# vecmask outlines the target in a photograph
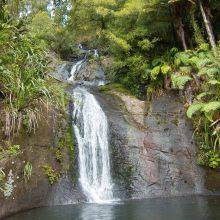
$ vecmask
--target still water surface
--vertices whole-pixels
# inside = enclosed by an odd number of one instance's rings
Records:
[[[111,204],[102,205],[98,204],[85,204],[77,205],[59,206],[43,208],[39,208],[15,215],[5,219],[6,220],[220,220],[220,197],[180,197],[178,198],[161,198],[145,200],[133,201]]]

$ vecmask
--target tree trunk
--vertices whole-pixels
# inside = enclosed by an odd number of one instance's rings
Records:
[[[187,50],[187,48],[188,50],[186,41],[185,32],[183,26],[182,20],[181,18],[177,18],[176,23],[176,28],[177,34],[180,39],[181,43],[182,41],[182,46],[184,50]]]
[[[208,35],[209,41],[213,49],[217,48],[216,47],[216,44],[214,35],[212,26],[209,15],[207,13],[205,9],[201,0],[198,0],[200,9],[202,15],[206,30]]]
[[[184,50],[187,50],[188,49],[187,45],[185,32],[184,27],[180,13],[181,9],[177,6],[174,5],[172,8],[173,17],[174,23],[174,27],[178,38],[181,43]]]

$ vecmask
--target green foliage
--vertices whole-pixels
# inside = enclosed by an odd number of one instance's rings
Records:
[[[29,24],[30,34],[33,36],[41,39],[48,40],[53,40],[55,32],[54,33],[55,26],[53,22],[49,16],[47,12],[39,12],[34,16],[30,25]]]
[[[57,149],[55,153],[56,159],[58,162],[61,162],[63,158],[63,157],[62,153],[60,149]]]
[[[48,66],[47,49],[44,41],[34,36],[32,36],[21,27],[20,24],[15,25],[13,24],[4,23],[0,25],[0,45],[1,49],[0,54],[0,92],[3,98],[2,103],[3,103],[6,120],[6,126],[5,133],[9,136],[13,134],[21,128],[22,122],[25,124],[30,131],[35,129],[37,125],[37,121],[39,117],[41,108],[44,106],[47,108],[54,105],[61,106],[63,101],[59,99],[63,94],[61,86],[58,93],[56,84],[50,82],[47,73],[49,70]],[[9,40],[13,38],[13,41]],[[57,94],[61,95],[56,96]]]
[[[58,181],[60,177],[60,173],[55,170],[49,165],[44,165],[46,166],[43,166],[44,173],[47,177],[51,185]]]
[[[193,104],[188,108],[187,112],[187,116],[190,118],[192,118],[192,116],[203,108],[204,104],[202,103],[195,103]]]
[[[2,187],[4,180],[6,176],[2,168],[0,168],[0,187]]]
[[[17,156],[21,153],[20,146],[21,145],[12,145],[11,147],[10,145],[6,151],[9,156]]]
[[[113,62],[107,74],[111,84],[101,88],[102,92],[112,88],[123,92],[130,93],[142,99],[150,98],[156,92],[166,89],[182,90],[182,94],[185,94],[186,106],[189,106],[187,114],[195,124],[195,133],[199,140],[202,156],[205,160],[204,164],[211,167],[218,167],[220,136],[219,120],[220,100],[220,51],[219,46],[212,52],[207,42],[206,24],[201,13],[201,9],[195,0],[150,0],[146,1],[140,0],[77,0],[53,1],[52,12],[47,9],[48,1],[24,0],[20,1],[4,1],[0,6],[0,100],[6,122],[5,133],[9,136],[19,131],[22,125],[27,128],[29,132],[36,129],[42,108],[55,107],[59,108],[65,105],[65,97],[62,89],[48,77],[47,73],[51,71],[48,67],[50,60],[48,56],[49,49],[54,51],[64,58],[73,53],[78,53],[74,49],[75,43],[82,43],[89,47],[98,48],[100,52],[113,58]],[[214,36],[220,38],[220,22],[219,1],[202,1],[202,5],[206,8],[205,12],[212,19]],[[56,154],[57,160],[61,160],[61,147],[67,144],[61,141],[60,146]],[[184,37],[187,50],[181,51],[180,47],[183,43]],[[6,154],[4,149],[0,153],[0,159]]]
[[[29,162],[27,162],[24,167],[23,173],[24,177],[27,181],[31,178],[33,168],[31,163]]]
[[[4,147],[0,146],[0,160],[5,158],[6,157],[14,157],[20,155],[22,152],[20,148],[20,145],[10,145],[9,141],[7,144],[6,142],[6,147]]]
[[[172,78],[172,84],[173,88],[183,90],[187,82],[191,81],[193,79],[189,76],[179,75],[172,75],[171,80]]]
[[[220,156],[219,152],[213,151],[214,150],[210,151],[209,152],[209,165],[211,168],[215,168],[220,167]]]

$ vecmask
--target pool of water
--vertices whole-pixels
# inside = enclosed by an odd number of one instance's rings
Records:
[[[143,200],[125,202],[99,205],[100,204],[87,204],[75,205],[61,206],[49,207],[33,209],[29,211],[17,214],[13,216],[7,218],[4,220],[220,220],[220,197],[207,197],[201,196],[199,197],[189,197],[167,198],[162,198]]]

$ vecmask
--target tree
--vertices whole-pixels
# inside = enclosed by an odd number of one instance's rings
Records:
[[[203,19],[206,29],[209,41],[213,49],[214,49],[216,48],[216,44],[214,35],[212,26],[210,18],[210,13],[211,15],[209,6],[206,2],[205,6],[203,2],[201,1],[203,0],[198,0],[199,5],[200,9]]]

